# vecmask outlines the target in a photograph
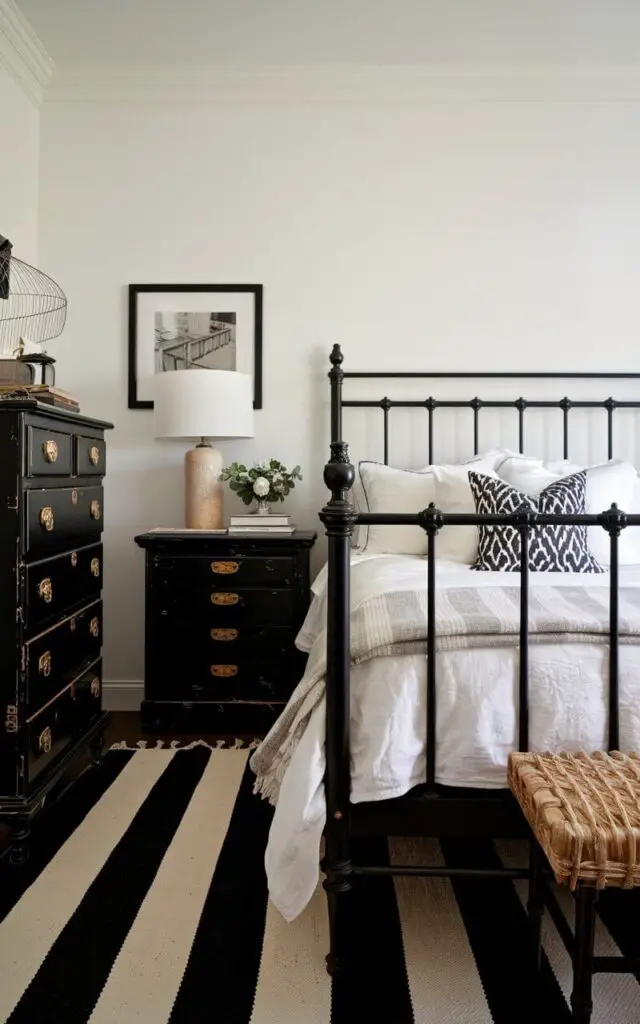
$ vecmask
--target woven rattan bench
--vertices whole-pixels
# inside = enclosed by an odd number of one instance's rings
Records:
[[[574,1022],[589,1024],[592,1012],[592,977],[595,972],[637,973],[640,968],[640,957],[594,957],[596,902],[600,889],[611,886],[630,888],[640,885],[640,755],[615,753],[548,754],[513,753],[509,763],[509,785],[533,832],[528,908],[531,933],[531,952],[535,968],[540,966],[542,917],[546,904],[573,962],[573,987],[571,1001]],[[571,932],[553,892],[547,885],[545,857],[557,882],[568,884],[576,898],[575,931]]]

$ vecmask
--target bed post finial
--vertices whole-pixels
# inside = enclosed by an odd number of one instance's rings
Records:
[[[331,444],[341,441],[342,427],[342,385],[345,373],[342,369],[343,355],[340,345],[335,343],[330,354],[331,369],[328,375],[330,381],[331,397]]]

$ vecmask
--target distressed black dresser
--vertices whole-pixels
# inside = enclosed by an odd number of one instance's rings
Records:
[[[146,551],[146,608],[145,691],[141,709],[143,726],[152,729],[162,727],[193,731],[210,730],[225,734],[263,733],[271,725],[303,673],[305,658],[293,645],[308,609],[310,596],[309,555],[317,534],[299,531],[291,535],[219,535],[173,531],[151,532],[134,538]]]
[[[98,758],[108,716],[102,712],[102,676],[101,669],[103,556],[101,538],[104,520],[103,479],[105,472],[105,432],[111,424],[42,405],[31,399],[0,401],[0,697],[3,715],[0,736],[0,822],[10,827],[10,860],[25,859],[31,821],[84,748],[91,744]]]

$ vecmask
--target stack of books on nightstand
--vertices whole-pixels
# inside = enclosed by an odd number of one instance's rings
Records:
[[[235,515],[230,516],[229,534],[267,533],[272,534],[293,534],[296,526],[291,523],[290,516],[285,514],[255,514]]]

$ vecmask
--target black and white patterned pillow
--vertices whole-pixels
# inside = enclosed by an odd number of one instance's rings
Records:
[[[537,498],[526,495],[501,480],[469,471],[469,482],[478,514],[514,513],[521,509],[550,514],[581,514],[585,512],[586,470],[553,482],[543,490]],[[587,573],[603,573],[603,569],[590,553],[587,540],[587,528],[580,526],[549,525],[534,527],[529,534],[529,569],[533,571]],[[520,532],[513,526],[479,526],[478,560],[470,567],[475,570],[494,571],[519,571],[521,552]]]

